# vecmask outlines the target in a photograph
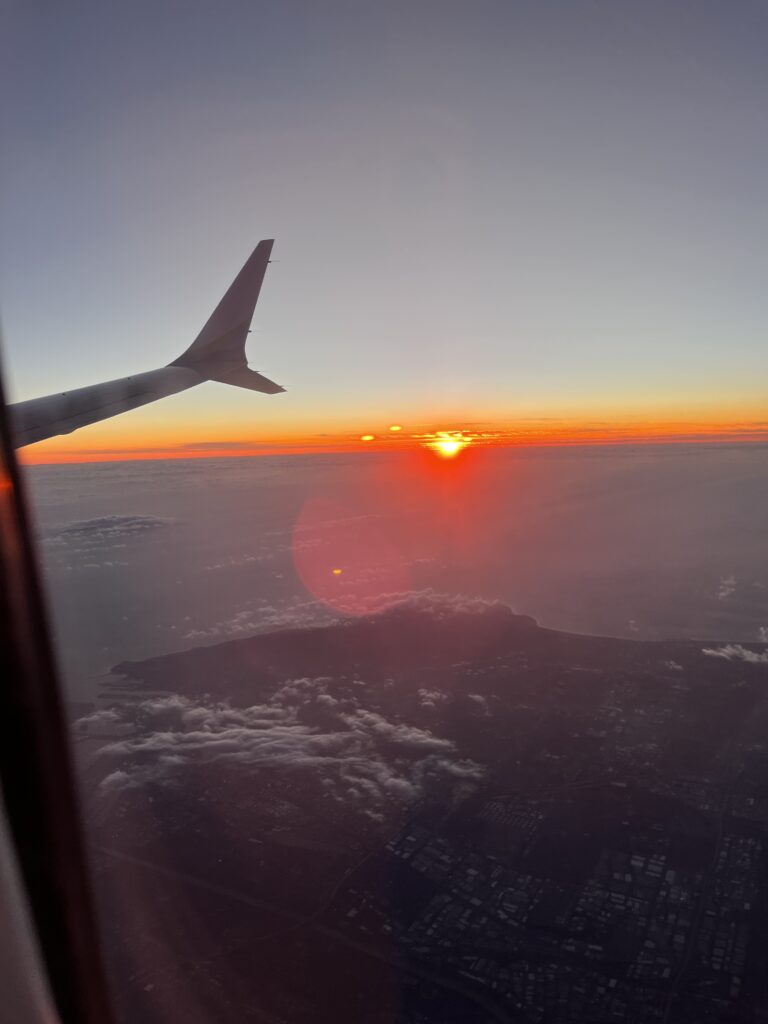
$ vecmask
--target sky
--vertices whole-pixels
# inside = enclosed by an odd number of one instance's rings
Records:
[[[11,400],[20,400],[166,365],[189,344],[260,237],[277,239],[247,349],[252,366],[289,388],[286,394],[268,398],[214,383],[25,451],[29,462],[351,447],[363,432],[386,436],[392,423],[403,424],[402,444],[414,434],[450,428],[505,441],[767,438],[768,212],[765,186],[768,7],[763,3],[509,0],[356,2],[295,0],[57,5],[10,1],[4,6],[0,60],[3,153],[0,201],[0,293],[5,371]]]

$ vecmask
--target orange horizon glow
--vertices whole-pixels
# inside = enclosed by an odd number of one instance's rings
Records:
[[[89,428],[19,449],[19,460],[26,465],[38,465],[171,459],[195,459],[295,454],[300,455],[413,450],[426,445],[448,458],[467,448],[609,445],[725,443],[768,443],[768,420],[724,420],[719,422],[699,419],[594,419],[538,418],[525,418],[514,424],[484,423],[399,424],[400,431],[390,431],[388,424],[365,433],[358,431],[323,431],[323,424],[290,434],[267,436],[258,439],[237,437],[236,427],[211,429],[205,439],[193,437],[198,427],[174,424],[172,429],[129,431],[126,424]]]

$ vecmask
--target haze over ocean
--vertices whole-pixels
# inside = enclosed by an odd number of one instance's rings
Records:
[[[404,598],[428,601],[440,593],[499,600],[555,629],[647,639],[689,637],[743,641],[765,639],[768,625],[768,446],[693,445],[468,451],[449,464],[422,454],[360,454],[131,462],[29,468],[29,483],[68,696],[92,700],[97,678],[117,663],[286,626],[306,626],[375,609]]]

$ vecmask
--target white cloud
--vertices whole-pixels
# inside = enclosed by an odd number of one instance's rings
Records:
[[[417,692],[419,699],[419,706],[426,709],[433,709],[443,702],[447,699],[447,694],[437,689],[432,689],[420,688]]]
[[[342,720],[354,731],[363,730],[384,741],[414,750],[427,751],[449,751],[454,748],[450,740],[438,738],[426,730],[400,723],[394,723],[374,712],[365,710],[358,710],[351,714],[342,715]]]
[[[732,575],[720,578],[717,594],[718,600],[724,600],[731,596],[735,592],[737,583],[736,577]]]
[[[509,606],[500,601],[490,600],[475,595],[455,594],[444,594],[429,587],[422,590],[396,594],[381,595],[376,599],[392,610],[403,609],[410,609],[427,612],[440,619],[449,617],[458,613],[465,614],[482,614],[493,608],[502,609],[511,613]]]
[[[109,793],[149,784],[180,785],[188,765],[234,763],[253,769],[265,767],[309,773],[308,781],[321,784],[328,797],[350,804],[374,819],[388,808],[415,802],[435,783],[447,784],[458,791],[477,782],[485,772],[480,764],[457,757],[454,742],[426,730],[360,707],[352,698],[328,692],[333,680],[322,677],[289,680],[263,703],[240,709],[225,703],[203,704],[178,695],[151,698],[108,713],[113,724],[115,715],[133,734],[102,746],[97,756],[104,762],[118,762],[103,778],[100,789]]]
[[[479,711],[484,715],[489,715],[490,713],[489,703],[486,697],[482,695],[474,693],[467,694],[467,698],[476,705]]]
[[[349,620],[350,616],[319,601],[314,599],[270,603],[260,598],[232,616],[201,628],[188,628],[182,635],[183,640],[196,643],[242,637],[273,630],[337,624]],[[443,594],[430,588],[419,591],[384,593],[361,598],[356,607],[356,616],[392,612],[404,609],[427,613],[439,619],[445,619],[457,614],[482,614],[495,607],[511,613],[509,607],[501,602],[487,600],[476,596]]]
[[[119,791],[125,789],[139,787],[142,783],[137,779],[136,774],[132,775],[125,771],[119,769],[112,772],[101,781],[100,788],[105,792]]]
[[[760,653],[752,651],[739,644],[729,644],[719,648],[713,648],[703,649],[702,653],[709,656],[722,658],[728,660],[740,660],[752,664],[768,664],[768,650]]]
[[[111,737],[128,734],[134,731],[134,727],[132,723],[126,720],[124,716],[120,711],[112,709],[100,709],[74,722],[73,729],[77,734],[84,735],[106,736]]]
[[[197,642],[227,639],[256,634],[260,632],[297,627],[301,628],[318,625],[330,625],[340,621],[340,617],[319,601],[312,600],[271,604],[264,600],[259,600],[229,618],[221,620],[203,628],[190,628],[182,636],[183,640]]]

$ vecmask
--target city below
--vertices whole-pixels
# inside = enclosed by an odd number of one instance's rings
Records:
[[[218,1022],[409,1024],[500,1021],[663,1022],[768,1021],[766,842],[768,838],[768,645],[704,641],[637,641],[555,633],[499,604],[434,596],[373,616],[313,629],[281,631],[116,667],[95,706],[72,708],[100,912],[121,922],[104,935],[120,1020]]]

